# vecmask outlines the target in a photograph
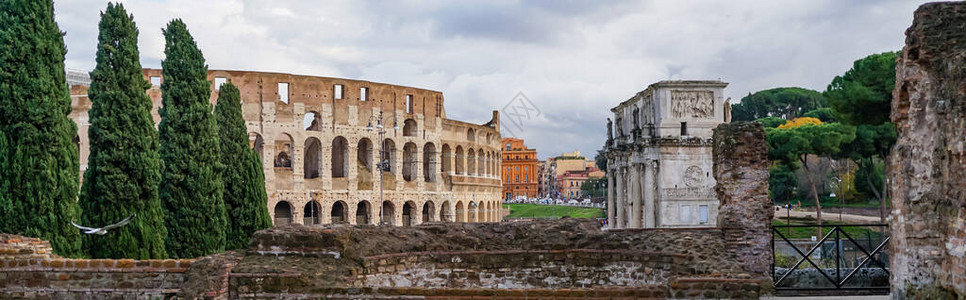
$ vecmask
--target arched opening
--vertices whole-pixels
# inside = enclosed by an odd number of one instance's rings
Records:
[[[452,150],[448,144],[444,144],[442,147],[441,162],[442,160],[442,174],[448,174],[452,169]]]
[[[348,168],[348,142],[344,137],[338,136],[332,141],[332,178],[341,178],[346,177]]]
[[[424,145],[423,156],[423,173],[425,182],[434,182],[436,175],[436,151],[435,146],[431,143],[427,143]]]
[[[274,164],[276,168],[292,168],[292,158],[291,154],[293,153],[292,143],[292,139],[290,135],[283,133],[277,136],[275,142],[275,149],[276,155]]]
[[[393,215],[394,217],[394,208],[393,204],[389,201],[383,201],[382,206],[381,204],[380,224],[395,225]]]
[[[415,120],[411,119],[407,119],[404,121],[403,134],[405,136],[416,136],[417,132],[417,124]]]
[[[264,141],[261,135],[254,132],[249,133],[249,138],[250,148],[255,150],[258,156],[261,162],[263,158],[264,146]]]
[[[487,220],[488,212],[487,208],[489,203],[485,202],[480,202],[478,211],[479,211],[478,221],[481,222],[486,222],[488,219]]]
[[[321,143],[316,137],[311,137],[305,140],[304,161],[304,178],[308,179],[320,177],[321,162],[322,156]]]
[[[444,201],[440,207],[439,218],[437,219],[441,222],[453,222],[453,214],[450,207],[450,202],[448,201]]]
[[[412,181],[416,176],[416,155],[417,147],[414,143],[410,142],[404,145],[403,172],[403,177],[405,181]]]
[[[426,223],[432,221],[433,216],[435,216],[435,207],[433,202],[432,201],[428,201],[423,204],[421,215],[422,213],[422,223]]]
[[[274,208],[274,216],[275,226],[280,226],[284,225],[291,224],[292,220],[292,211],[291,206],[288,202],[284,201],[279,201]]]
[[[473,128],[469,128],[467,132],[467,140],[471,142],[475,142],[476,140],[476,132]]]
[[[456,216],[456,222],[466,222],[465,215],[465,209],[464,209],[462,201],[458,201],[456,204],[455,208]]]
[[[484,169],[485,165],[485,160],[484,151],[480,148],[477,152],[477,173],[480,177],[485,175]]]
[[[336,201],[333,205],[330,214],[331,219],[331,223],[337,224],[348,223],[348,219],[346,218],[347,214],[348,216],[347,207],[343,201]]]
[[[467,174],[470,175],[475,175],[477,170],[476,166],[477,162],[476,151],[472,148],[468,150],[467,155],[466,162],[467,160]]]
[[[380,162],[384,163],[388,162],[383,170],[384,171],[389,173],[394,174],[394,170],[393,169],[395,164],[396,156],[395,152],[396,152],[395,144],[392,140],[387,138],[383,142],[383,143],[380,155]]]
[[[371,172],[372,162],[372,144],[370,140],[366,138],[363,138],[359,140],[357,147],[357,161],[360,170],[364,170],[367,172]]]
[[[370,206],[368,201],[361,201],[357,204],[355,224],[360,225],[370,224],[369,214],[370,216]]]
[[[305,206],[303,212],[303,225],[316,225],[321,224],[320,214],[321,212],[321,206],[317,202],[313,201],[309,201]]]
[[[404,203],[402,214],[402,218],[403,226],[408,227],[412,226],[413,221],[412,218],[412,212],[414,208],[414,205],[412,201],[408,201]]]
[[[309,111],[304,115],[303,122],[303,126],[304,130],[311,131],[321,131],[321,127],[322,123],[321,116],[318,112],[313,111]]]
[[[457,146],[455,154],[456,154],[456,164],[455,168],[456,174],[461,175],[465,174],[465,161],[463,149],[461,146]]]
[[[478,207],[477,203],[471,201],[467,206],[468,210],[468,221],[466,222],[477,222]]]

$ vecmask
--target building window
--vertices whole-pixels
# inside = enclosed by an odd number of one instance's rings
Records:
[[[334,99],[343,99],[343,90],[344,86],[340,84],[337,84],[333,86],[334,94]]]
[[[511,149],[511,147],[509,143],[507,144],[506,145],[506,151],[510,151]]]
[[[700,224],[706,224],[708,223],[709,215],[708,206],[706,205],[700,205],[699,208],[699,220]]]
[[[528,169],[528,166],[525,166],[524,169],[524,171],[528,171],[529,167]]]
[[[220,87],[227,82],[227,78],[223,77],[215,77],[214,79],[214,83],[215,89],[216,91],[220,90]]]
[[[360,101],[366,101],[368,100],[369,88],[365,87],[361,87],[360,90]]]
[[[406,114],[407,113],[413,113],[413,96],[408,94],[405,97]]]
[[[687,122],[681,122],[681,130],[680,135],[683,136],[687,136],[688,134],[687,126]]]
[[[680,221],[683,223],[687,224],[691,223],[691,216],[690,205],[682,205],[680,208]]]
[[[527,183],[528,181],[528,175],[525,174],[524,177],[524,182]]]
[[[520,181],[519,175],[517,175],[515,176],[515,180],[518,184]]]
[[[150,79],[150,83],[153,85],[151,86],[160,87],[161,83],[161,77],[159,76],[151,76]]]
[[[277,86],[277,92],[282,102],[288,104],[289,102],[289,84],[287,83],[278,83]]]

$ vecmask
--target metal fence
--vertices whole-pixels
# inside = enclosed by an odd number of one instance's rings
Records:
[[[774,225],[772,229],[772,246],[774,255],[772,263],[772,273],[776,291],[794,291],[817,290],[833,291],[838,290],[865,291],[876,294],[887,293],[889,289],[889,260],[888,245],[889,237],[888,224],[860,224],[853,225]]]

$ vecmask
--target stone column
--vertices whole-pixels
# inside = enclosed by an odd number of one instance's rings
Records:
[[[715,192],[720,203],[717,223],[724,233],[727,250],[734,252],[743,270],[770,281],[772,255],[771,226],[775,210],[768,194],[769,161],[767,155],[767,147],[763,125],[756,122],[723,123],[714,129],[713,138],[713,174],[716,181]]]
[[[891,197],[891,215],[888,219],[892,239],[889,243],[891,258],[891,294],[894,299],[966,298],[966,191],[966,99],[963,92],[966,85],[966,39],[962,27],[966,14],[966,2],[940,2],[921,5],[916,11],[911,27],[906,32],[906,44],[897,63],[895,88],[892,95],[891,120],[895,125],[898,137],[886,163],[888,193]]]
[[[411,225],[414,226],[418,225],[422,223],[422,205],[421,205],[417,203],[414,206],[411,210]]]
[[[617,170],[612,169],[607,172],[607,180],[608,178],[607,187],[607,216],[608,228],[616,228],[615,225],[616,210],[615,203],[615,181],[614,174]]]
[[[657,161],[649,160],[643,165],[645,166],[643,183],[644,191],[643,199],[644,203],[644,228],[654,228],[659,226],[658,223],[657,215],[659,208],[656,199],[658,195],[657,172]]]
[[[642,200],[640,179],[641,177],[639,166],[638,164],[632,164],[630,171],[631,175],[629,180],[630,184],[629,191],[630,189],[632,208],[628,228],[641,228],[642,222]]]
[[[626,181],[624,168],[619,166],[616,178],[617,183],[616,192],[617,199],[616,200],[615,228],[625,228],[626,223],[625,222],[626,213],[625,212],[625,200],[627,196],[625,193],[624,184]]]
[[[357,222],[356,217],[357,209],[357,205],[347,204],[348,207],[346,208],[347,214],[347,216],[345,216],[346,222],[348,224],[354,225],[358,225]]]

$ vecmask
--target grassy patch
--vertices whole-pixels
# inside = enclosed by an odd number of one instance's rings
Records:
[[[572,218],[600,218],[604,217],[604,213],[602,209],[598,208],[578,207],[557,205],[521,204],[505,204],[504,207],[509,209],[510,213],[506,218],[559,218],[563,216],[568,216]]]

